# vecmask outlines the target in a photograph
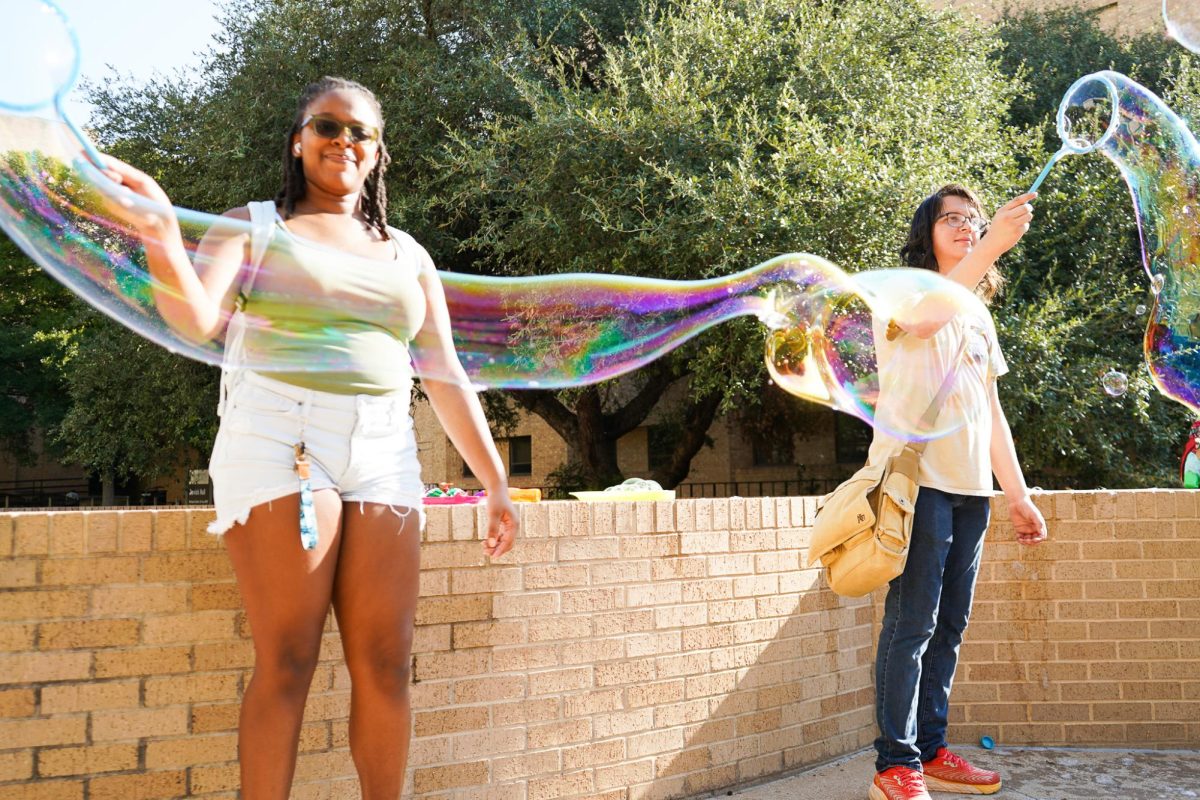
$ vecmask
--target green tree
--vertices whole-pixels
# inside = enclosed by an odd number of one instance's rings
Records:
[[[66,410],[67,404],[64,392],[64,381],[58,358],[59,342],[50,332],[66,329],[80,313],[80,305],[70,293],[24,256],[8,238],[0,238],[0,317],[5,321],[0,330],[0,436],[0,446],[20,462],[28,464],[32,461],[37,433],[50,430],[58,424]]]
[[[71,341],[66,353],[65,380],[70,406],[52,435],[68,460],[81,464],[102,477],[104,504],[111,504],[114,482],[134,475],[145,480],[161,477],[210,449],[216,429],[215,405],[218,369],[177,356],[106,319],[96,319]]]
[[[999,72],[990,58],[996,43],[953,13],[935,12],[916,0],[849,0],[839,3],[797,3],[784,0],[683,0],[646,8],[642,29],[607,47],[595,81],[562,72],[549,82],[515,68],[509,71],[525,107],[487,123],[480,133],[460,132],[445,159],[446,184],[434,201],[435,215],[450,212],[475,228],[460,246],[497,274],[523,275],[586,271],[687,280],[727,275],[783,252],[808,251],[828,257],[848,270],[893,265],[910,209],[936,185],[952,178],[987,187],[1011,184],[1019,136],[1000,124],[1016,83]],[[623,381],[562,392],[517,392],[516,402],[545,418],[577,450],[582,474],[593,487],[619,478],[615,441],[642,422],[672,383],[688,380],[688,398],[675,415],[682,432],[669,463],[654,476],[671,486],[684,477],[717,412],[756,405],[766,383],[761,325],[725,324]]]
[[[1188,410],[1158,394],[1144,369],[1141,340],[1147,319],[1137,308],[1150,306],[1130,194],[1114,165],[1100,155],[1072,156],[1059,163],[1040,191],[1033,228],[1005,265],[1012,283],[996,309],[998,332],[1013,373],[1000,382],[1000,391],[1031,480],[1046,487],[1124,487],[1173,484],[1180,445],[1188,429]],[[1080,10],[1027,11],[1003,18],[997,31],[1005,44],[999,56],[1002,70],[1026,81],[1026,91],[1013,102],[1008,118],[1013,127],[1029,129],[1033,136],[1022,165],[1028,182],[1060,145],[1053,120],[1063,93],[1076,79],[1096,70],[1115,68],[1164,95],[1179,112],[1196,111],[1195,73],[1179,49],[1154,34],[1122,40],[1101,28],[1094,17]],[[1129,375],[1129,392],[1112,398],[1103,389],[1100,378],[1112,369]],[[1174,91],[1191,81],[1192,92]]]

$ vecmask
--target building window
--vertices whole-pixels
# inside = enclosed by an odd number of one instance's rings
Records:
[[[648,468],[651,472],[665,469],[671,464],[671,457],[678,440],[679,430],[677,426],[662,424],[647,426]]]
[[[786,466],[794,463],[794,438],[790,428],[776,433],[766,432],[750,432],[752,459],[753,466]]]
[[[835,443],[836,459],[838,463],[858,463],[865,462],[873,436],[872,428],[864,422],[859,419],[843,413],[835,413]]]
[[[532,445],[530,435],[509,438],[509,474],[514,475],[532,475]]]

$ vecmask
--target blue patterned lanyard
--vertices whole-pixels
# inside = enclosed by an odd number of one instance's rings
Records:
[[[316,548],[318,541],[318,528],[313,501],[310,477],[311,473],[310,466],[304,442],[299,442],[294,447],[295,456],[294,467],[299,480],[300,509],[299,518],[300,539],[303,549],[312,550]]]

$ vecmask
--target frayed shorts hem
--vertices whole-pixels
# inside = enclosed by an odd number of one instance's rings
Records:
[[[216,536],[223,536],[236,525],[245,525],[253,508],[299,493],[295,484],[284,487],[259,489],[249,504],[240,509],[232,509],[227,512],[218,509],[217,517],[206,527],[207,533]],[[404,498],[400,499],[370,496],[342,495],[343,503],[358,503],[360,513],[365,513],[365,504],[385,506],[402,521],[415,511],[418,516],[419,530],[424,530],[426,523],[426,515],[423,502],[420,498]],[[337,488],[333,484],[313,487],[313,491],[318,491]]]

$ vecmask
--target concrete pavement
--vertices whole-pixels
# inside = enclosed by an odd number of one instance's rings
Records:
[[[988,751],[978,747],[962,746],[953,749],[978,765],[1001,771],[1005,786],[995,797],[999,800],[1188,800],[1200,797],[1200,751],[1079,748],[1001,747]],[[874,751],[868,750],[810,770],[726,795],[741,800],[865,800],[873,771]],[[933,792],[934,800],[948,800],[960,795]]]

